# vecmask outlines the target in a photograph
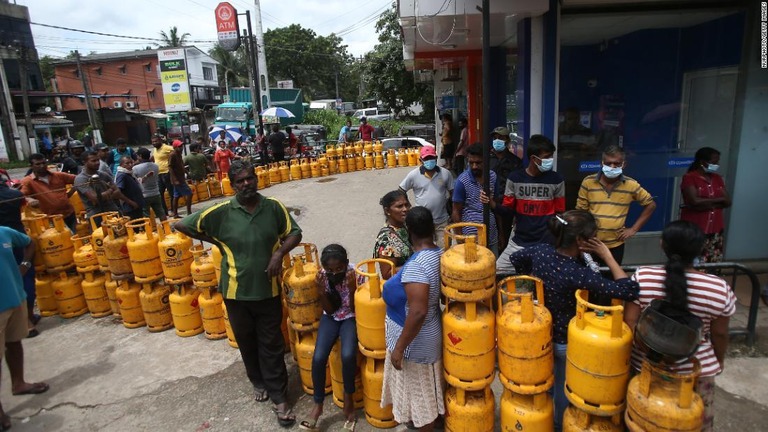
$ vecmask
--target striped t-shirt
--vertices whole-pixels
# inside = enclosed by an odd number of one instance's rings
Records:
[[[412,283],[420,283],[429,285],[427,313],[422,326],[417,335],[404,351],[404,358],[411,362],[426,364],[436,363],[442,356],[442,323],[439,305],[440,291],[440,265],[441,249],[437,248],[418,251],[407,261],[398,273],[385,284],[383,295],[387,308],[387,313],[385,322],[387,350],[393,351],[403,330],[404,322],[408,314],[408,306],[403,284]]]
[[[548,171],[534,177],[527,173],[524,168],[511,172],[506,182],[503,201],[503,206],[513,211],[515,216],[515,229],[512,241],[519,246],[526,247],[538,243],[555,243],[548,228],[548,221],[555,213],[561,213],[565,211],[565,196],[564,181],[561,175],[554,171]]]
[[[457,177],[453,191],[452,201],[455,203],[461,203],[463,207],[461,216],[462,222],[483,223],[483,205],[480,201],[480,194],[482,190],[482,186],[475,178],[468,168]],[[489,220],[488,235],[488,246],[498,243],[498,237],[495,217],[492,213]],[[490,175],[490,194],[492,197],[496,196],[496,186],[497,178],[495,173],[491,170]],[[462,235],[476,235],[477,229],[473,227],[466,227],[462,229]]]
[[[736,298],[731,288],[722,278],[712,275],[696,272],[687,272],[688,298],[688,305],[689,311],[700,318],[703,324],[702,333],[703,337],[695,355],[701,366],[701,377],[713,376],[721,372],[722,368],[715,355],[710,336],[710,321],[722,316],[727,318],[735,313],[735,304]],[[663,267],[644,267],[638,269],[631,277],[640,284],[640,290],[638,298],[635,302],[643,310],[655,299],[661,299],[666,298],[664,283],[666,272]],[[678,362],[673,369],[678,372],[687,373],[693,371],[693,363],[689,359]],[[636,345],[632,353],[632,364],[635,369],[640,370],[644,356]]]

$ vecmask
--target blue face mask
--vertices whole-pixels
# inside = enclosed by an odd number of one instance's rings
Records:
[[[705,172],[710,173],[716,173],[719,169],[719,165],[717,164],[708,164],[703,167]]]
[[[611,167],[607,165],[602,165],[602,171],[603,173],[607,178],[612,179],[616,178],[622,175],[623,171],[622,167]]]
[[[554,158],[541,159],[539,158],[541,162],[541,164],[536,164],[537,168],[542,172],[544,172],[551,171],[553,167],[554,162]]]
[[[506,144],[503,140],[499,139],[494,139],[492,143],[493,149],[496,151],[502,151],[506,148]]]
[[[435,159],[429,159],[431,160],[427,160],[423,161],[423,165],[425,169],[430,171],[435,169],[437,164],[437,160]]]

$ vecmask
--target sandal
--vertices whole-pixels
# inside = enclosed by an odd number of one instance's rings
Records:
[[[14,391],[11,393],[15,396],[22,395],[39,394],[48,391],[50,387],[47,383],[40,382],[38,383],[30,383],[26,389],[19,391]]]
[[[343,430],[346,431],[354,432],[355,430],[357,420],[356,418],[353,420],[346,420],[343,426]]]
[[[309,418],[311,419],[306,419],[301,421],[299,425],[299,429],[308,431],[315,432],[320,430],[317,426],[318,419],[313,419]]]
[[[269,400],[269,398],[267,390],[262,388],[254,388],[254,400],[257,402],[265,402]]]
[[[288,408],[287,410],[283,411],[279,410],[276,405],[272,409],[276,415],[279,425],[286,428],[292,426],[296,420],[295,416],[292,411],[292,408]]]

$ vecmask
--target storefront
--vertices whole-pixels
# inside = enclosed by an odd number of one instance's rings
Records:
[[[442,1],[399,2],[406,57],[412,56],[411,66],[418,70],[430,65],[434,73],[436,105],[469,119],[471,139],[479,141],[481,128],[509,125],[524,138],[540,132],[557,143],[557,169],[566,179],[567,208],[573,208],[582,178],[600,169],[600,153],[607,145],[617,144],[627,152],[626,174],[638,180],[656,199],[657,209],[640,234],[627,243],[626,264],[660,262],[659,231],[670,221],[680,217],[680,179],[691,164],[693,154],[701,147],[713,147],[721,152],[721,173],[733,198],[733,206],[726,214],[726,259],[765,258],[768,254],[768,244],[753,239],[768,238],[768,229],[762,220],[768,206],[758,190],[767,177],[761,174],[768,159],[768,94],[768,70],[760,68],[760,2],[664,1],[623,1],[581,0],[505,2],[491,0],[492,89],[490,125],[482,125],[480,32],[479,0],[454,0],[446,7]],[[633,205],[628,219],[633,222],[641,208]]]

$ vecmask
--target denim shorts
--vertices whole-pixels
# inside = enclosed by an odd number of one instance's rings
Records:
[[[183,183],[179,185],[174,185],[173,194],[174,197],[177,198],[184,196],[190,196],[192,195],[192,191],[189,186],[185,183]]]

